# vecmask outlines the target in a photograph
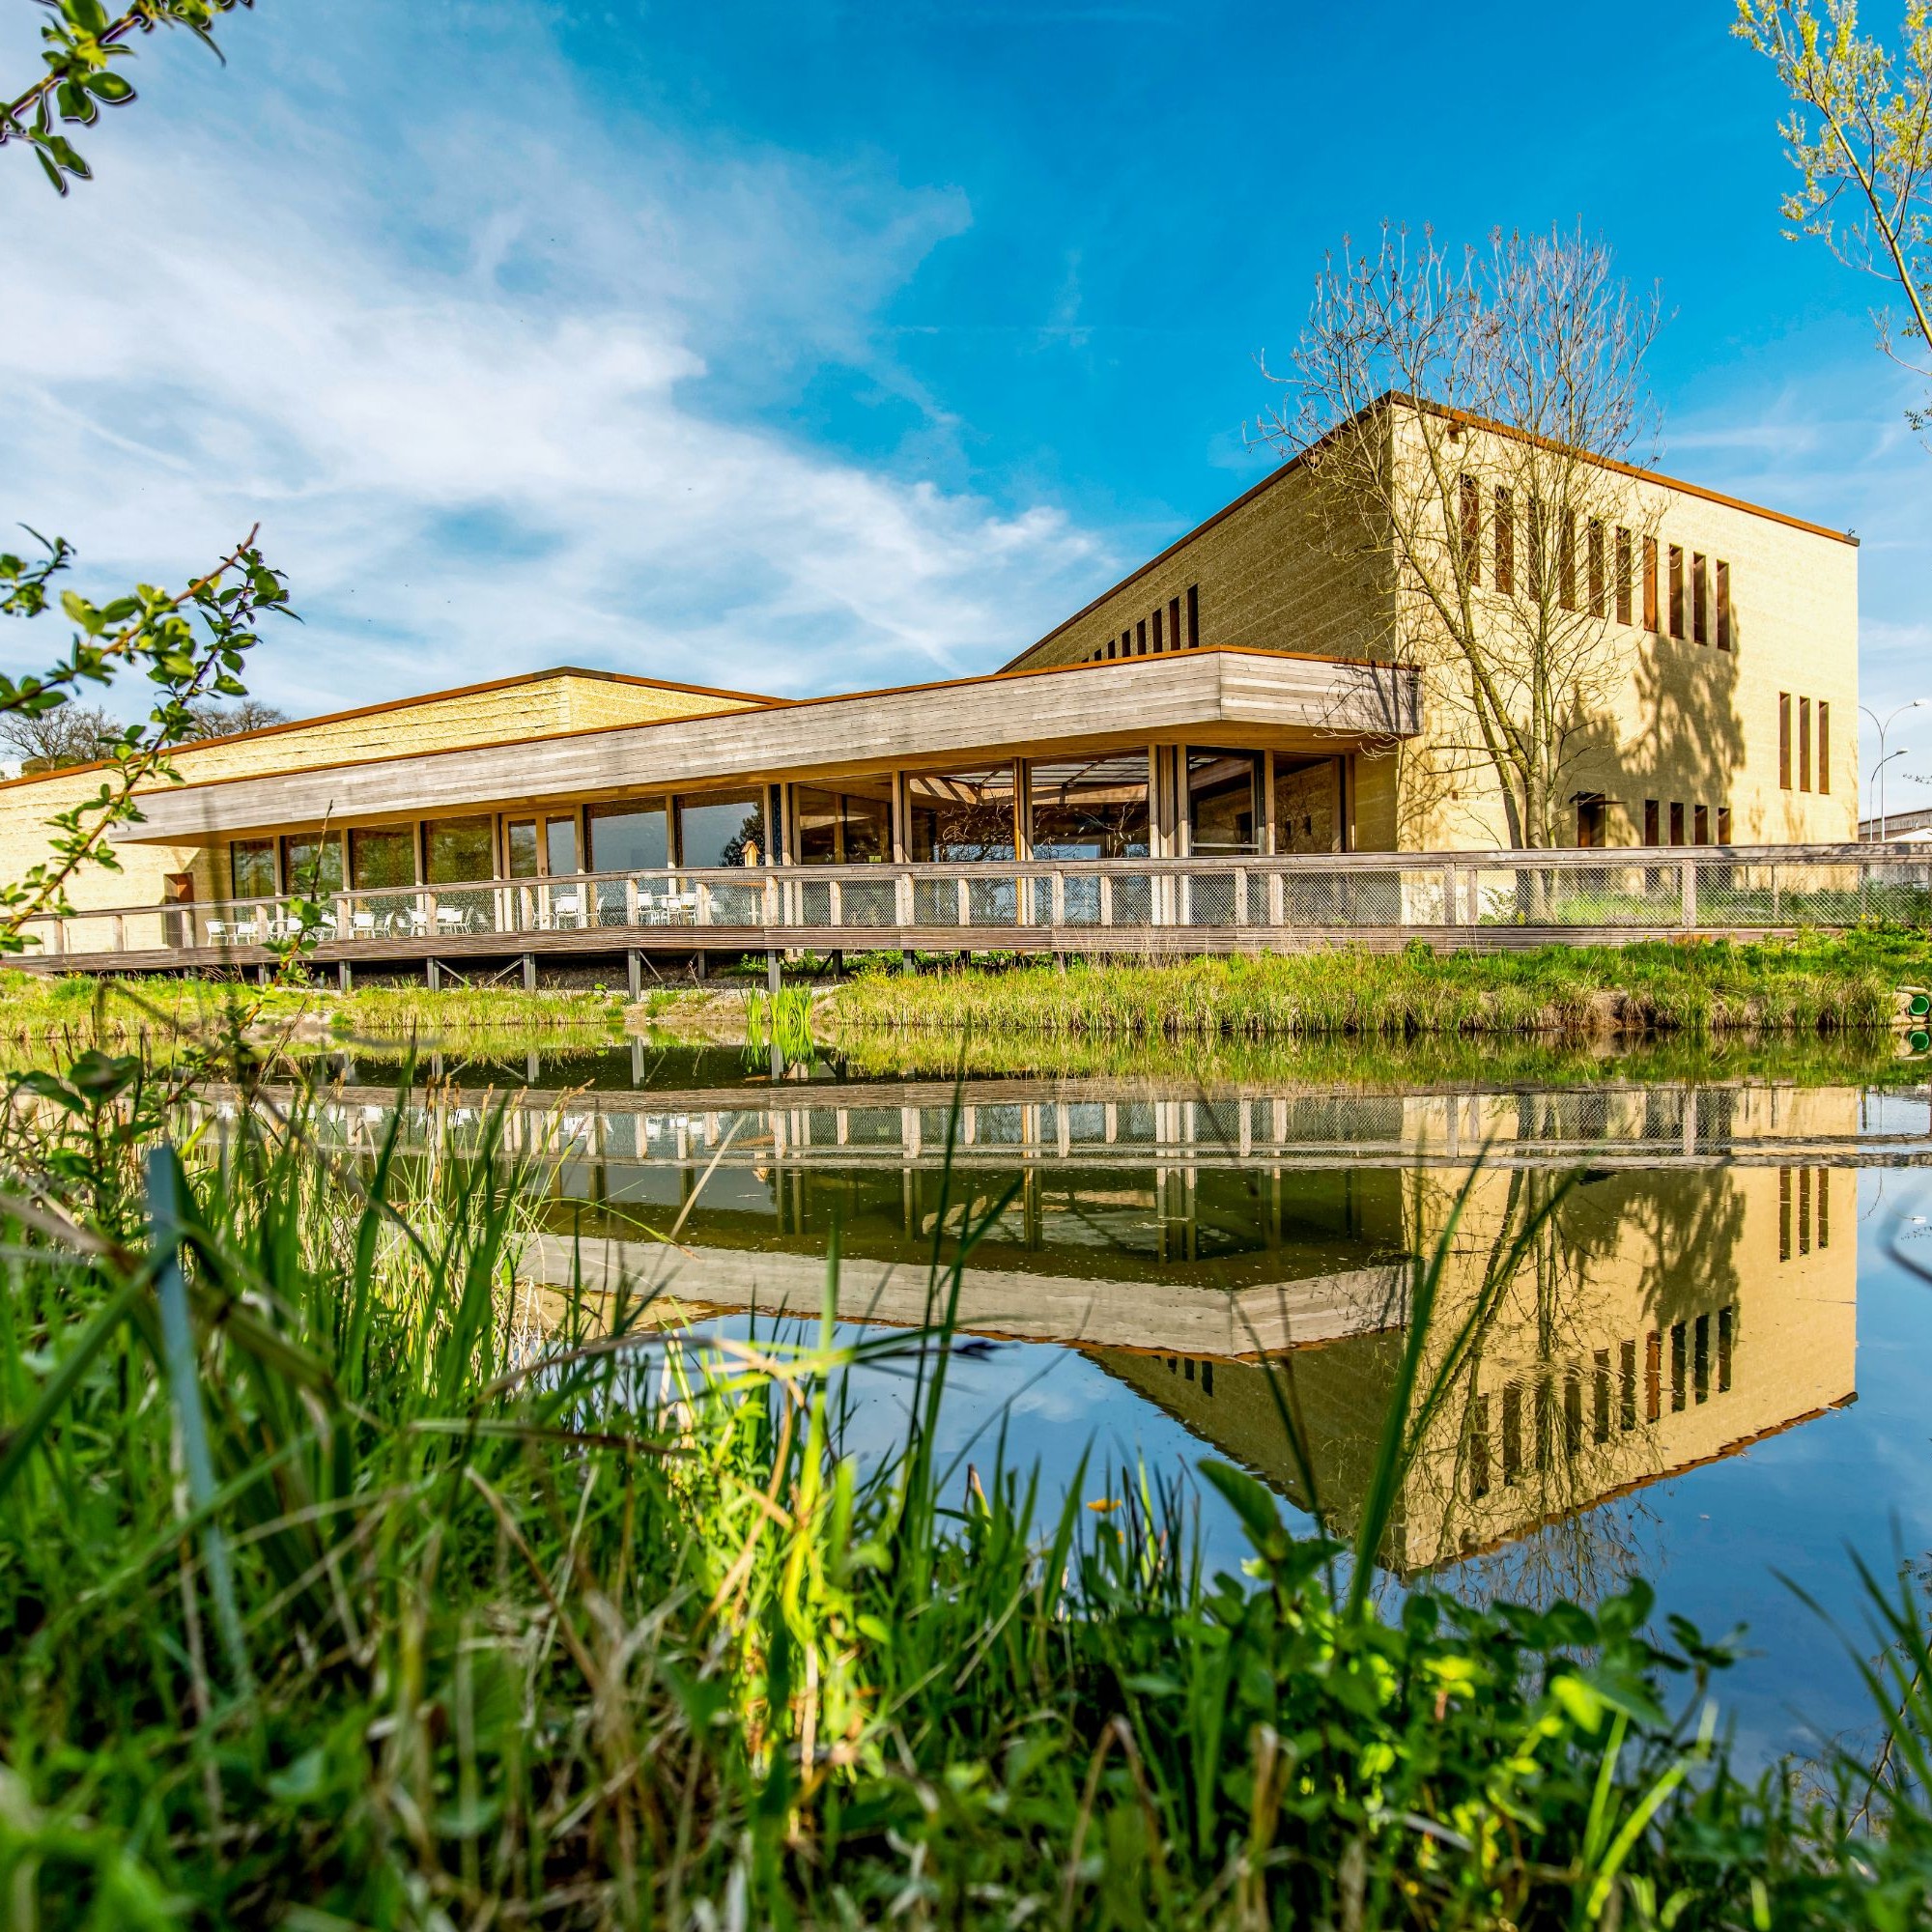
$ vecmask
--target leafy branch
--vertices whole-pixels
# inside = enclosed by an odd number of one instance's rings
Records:
[[[1899,50],[1859,33],[1856,0],[1826,0],[1822,19],[1809,0],[1739,0],[1734,33],[1773,62],[1795,106],[1779,129],[1801,185],[1781,199],[1787,236],[1819,238],[1845,266],[1890,283],[1904,298],[1909,312],[1902,334],[1918,349],[1902,353],[1895,345],[1891,319],[1883,309],[1872,312],[1881,349],[1899,364],[1932,381],[1932,0],[1906,0]],[[1906,412],[1916,432],[1932,425],[1932,402]]]
[[[179,778],[168,757],[175,745],[199,734],[194,708],[212,696],[245,696],[241,677],[246,652],[260,640],[255,627],[265,613],[290,614],[286,582],[263,559],[252,531],[212,570],[178,592],[141,583],[133,593],[99,607],[71,589],[61,592],[61,607],[75,628],[69,654],[41,675],[14,679],[0,673],[0,714],[39,715],[68,702],[83,685],[108,685],[123,671],[143,671],[161,694],[146,719],[127,726],[105,748],[99,790],[50,818],[50,853],[16,880],[0,880],[0,954],[24,950],[26,922],[71,911],[65,889],[76,872],[89,864],[120,869],[106,839],[114,827],[140,819],[136,790],[152,781]],[[50,581],[70,564],[73,552],[64,541],[41,539],[46,554],[37,562],[0,554],[0,614],[33,618],[46,610]]]
[[[52,185],[66,195],[70,178],[92,180],[92,170],[68,138],[54,128],[55,112],[64,124],[94,127],[102,108],[124,105],[135,99],[135,89],[116,65],[132,57],[131,36],[152,33],[157,26],[184,27],[221,59],[213,30],[220,16],[254,0],[137,0],[115,17],[99,0],[40,0],[54,16],[43,28],[44,74],[14,99],[0,101],[0,146],[13,139],[28,143]]]

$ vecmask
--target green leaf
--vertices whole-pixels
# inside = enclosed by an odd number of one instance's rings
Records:
[[[1268,1556],[1279,1552],[1285,1538],[1273,1496],[1258,1480],[1230,1464],[1214,1459],[1204,1459],[1200,1465],[1202,1473],[1233,1507],[1259,1554]]]
[[[103,71],[88,76],[85,84],[89,92],[100,100],[113,104],[119,104],[134,99],[135,89],[123,75],[110,71]]]

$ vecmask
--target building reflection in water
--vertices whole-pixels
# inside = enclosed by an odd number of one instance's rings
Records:
[[[1337,1093],[1152,1096],[1124,1083],[970,1083],[949,1159],[950,1092],[893,1088],[697,1094],[530,1097],[517,1132],[553,1162],[552,1195],[532,1271],[596,1293],[642,1282],[689,1309],[819,1313],[831,1230],[840,1231],[840,1314],[904,1323],[925,1319],[931,1260],[966,1225],[986,1224],[961,1280],[959,1323],[975,1333],[1065,1344],[1349,1536],[1397,1379],[1413,1264],[1453,1227],[1424,1379],[1481,1303],[1488,1315],[1412,1464],[1382,1556],[1403,1575],[1480,1557],[1853,1400],[1861,1090],[1748,1084],[1382,1095]],[[375,1112],[344,1097],[338,1114],[353,1137]],[[444,1094],[421,1110],[428,1122],[474,1104]],[[1284,1406],[1307,1444],[1306,1470],[1292,1451]]]

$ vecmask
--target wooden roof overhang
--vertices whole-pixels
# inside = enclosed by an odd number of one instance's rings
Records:
[[[142,793],[143,821],[116,831],[119,841],[193,844],[252,833],[605,798],[754,781],[833,780],[842,775],[1191,739],[1332,753],[1412,735],[1419,726],[1419,680],[1412,668],[1208,647],[1173,655],[1030,670],[534,737],[523,743],[437,750],[360,762],[292,769]]]

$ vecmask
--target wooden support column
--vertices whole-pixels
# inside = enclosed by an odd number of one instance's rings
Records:
[[[345,958],[337,962],[338,990],[341,994],[348,995],[353,989],[353,970],[351,962]]]
[[[536,959],[533,953],[526,952],[522,957],[522,970],[524,990],[527,993],[536,992],[537,977]]]
[[[441,981],[441,969],[438,960],[431,958],[426,963],[426,979],[429,989],[433,991],[440,990]]]
[[[630,1002],[635,1004],[641,1000],[642,993],[642,980],[643,959],[641,952],[636,948],[627,949],[627,965],[628,994]]]
[[[767,977],[767,987],[770,995],[776,997],[781,988],[781,954],[777,949],[768,949],[766,955]]]

